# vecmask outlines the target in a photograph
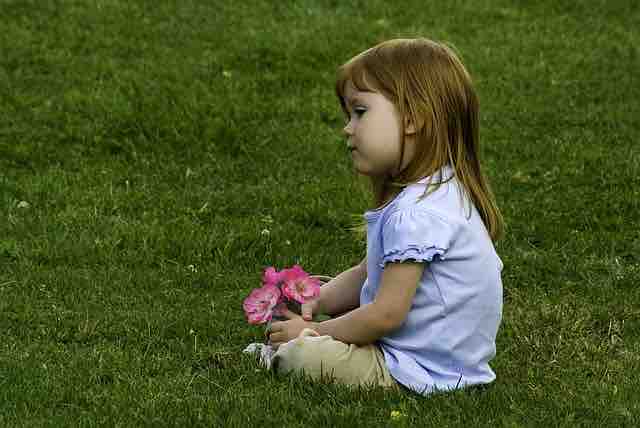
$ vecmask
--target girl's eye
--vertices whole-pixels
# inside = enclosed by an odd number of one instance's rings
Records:
[[[364,107],[355,107],[353,110],[356,116],[359,117],[360,117],[366,112],[366,108]]]
[[[367,110],[367,108],[362,106],[356,106],[351,109],[346,115],[346,123],[349,123],[354,116],[358,118],[360,118],[364,115]]]

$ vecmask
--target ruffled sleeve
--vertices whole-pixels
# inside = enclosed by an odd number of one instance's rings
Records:
[[[431,262],[436,259],[444,260],[455,234],[455,228],[441,216],[428,210],[413,208],[396,211],[391,214],[382,228],[383,248],[383,256],[380,264],[382,268],[387,262],[400,262],[408,260]]]

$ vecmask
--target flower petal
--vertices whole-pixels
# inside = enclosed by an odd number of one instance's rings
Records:
[[[247,319],[250,324],[262,324],[267,322],[272,318],[272,314],[269,312],[261,312],[257,313],[251,313],[247,314]]]
[[[264,270],[263,277],[263,284],[266,285],[277,285],[281,280],[281,272],[275,271],[277,270],[273,267],[269,267]]]
[[[254,289],[250,294],[243,302],[243,308],[249,322],[253,324],[263,323],[271,319],[274,307],[276,306],[281,299],[281,293],[279,288],[274,285],[268,284],[262,287]]]

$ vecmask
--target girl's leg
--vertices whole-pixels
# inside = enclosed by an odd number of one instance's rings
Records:
[[[329,336],[318,336],[313,330],[305,329],[297,338],[280,346],[274,356],[272,366],[277,373],[285,374],[291,372],[303,373],[314,379],[332,378],[339,383],[350,385],[359,385],[393,387],[398,387],[397,383],[391,376],[386,366],[382,352],[374,345],[361,346],[349,345],[336,340]]]

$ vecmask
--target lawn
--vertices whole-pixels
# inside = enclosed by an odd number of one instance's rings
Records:
[[[231,0],[0,0],[0,426],[297,426],[312,427],[432,426],[436,427],[640,426],[640,79],[640,6],[632,0],[532,1],[361,1],[309,0],[236,2]],[[263,267],[299,264],[312,273],[336,274],[363,258],[363,244],[353,232],[354,218],[370,206],[366,189],[353,173],[341,133],[343,117],[332,89],[337,65],[384,38],[423,36],[453,43],[473,75],[480,96],[483,161],[507,223],[507,234],[496,246],[504,264],[504,314],[493,365],[498,377],[491,387],[428,397],[377,390],[360,390],[267,373],[241,350],[261,337],[261,328],[246,325],[241,300],[258,285]]]

